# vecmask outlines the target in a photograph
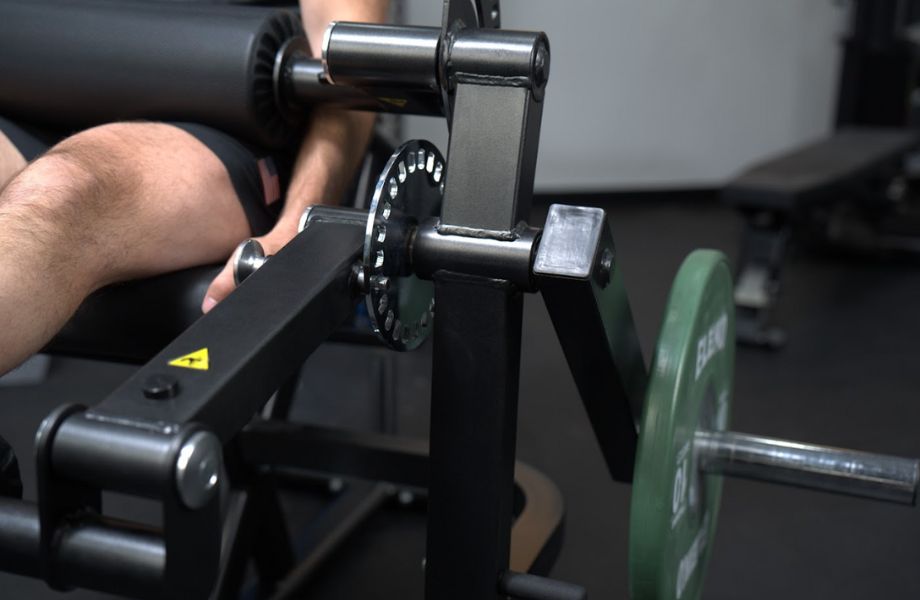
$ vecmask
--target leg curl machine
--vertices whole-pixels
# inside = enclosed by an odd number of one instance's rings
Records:
[[[315,206],[304,215],[299,235],[275,256],[266,257],[250,242],[240,247],[236,261],[239,290],[171,341],[110,396],[91,409],[66,404],[47,417],[37,435],[38,503],[22,503],[13,480],[0,501],[0,569],[42,578],[55,588],[88,587],[135,597],[184,598],[231,595],[247,548],[237,543],[247,506],[271,507],[273,490],[257,475],[265,466],[303,469],[428,489],[425,596],[432,599],[517,598],[562,600],[586,597],[584,588],[545,578],[561,536],[561,503],[548,508],[553,518],[535,519],[526,507],[541,477],[525,467],[514,464],[523,293],[542,293],[610,473],[614,480],[634,484],[629,547],[633,598],[699,598],[715,528],[722,476],[738,476],[908,504],[915,503],[920,468],[916,461],[727,432],[732,388],[734,324],[731,278],[723,255],[707,250],[691,253],[677,275],[650,370],[644,365],[607,217],[601,208],[553,205],[542,229],[528,225],[544,93],[549,71],[549,47],[545,34],[498,30],[498,3],[446,1],[441,28],[335,24],[328,29],[321,63],[308,58],[296,34],[275,47],[270,88],[279,115],[319,102],[445,116],[450,123],[449,164],[428,142],[408,141],[389,159],[376,184],[370,210]],[[314,350],[352,316],[358,302],[365,301],[380,341],[397,350],[411,350],[428,337],[434,338],[430,443],[285,423],[283,406],[263,411],[266,400]],[[100,504],[103,489],[160,501],[163,527],[155,529],[106,517]],[[282,583],[294,561],[284,535],[271,535],[256,559],[260,577]],[[249,495],[222,522],[218,492],[227,485],[222,466]],[[263,531],[279,526],[278,517],[262,509]]]

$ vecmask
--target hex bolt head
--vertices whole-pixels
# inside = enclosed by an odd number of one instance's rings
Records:
[[[218,489],[222,460],[222,447],[217,437],[212,433],[205,431],[199,431],[188,438],[180,450],[176,466],[176,483],[178,494],[183,503],[190,509],[195,510],[202,508],[210,501]]]
[[[611,274],[614,264],[614,254],[611,248],[605,248],[598,263],[597,272],[597,277],[599,285],[603,288],[609,284],[611,279]]]
[[[163,374],[152,374],[144,381],[143,388],[143,393],[146,398],[154,400],[165,400],[174,398],[178,395],[180,388],[178,380],[174,376]]]

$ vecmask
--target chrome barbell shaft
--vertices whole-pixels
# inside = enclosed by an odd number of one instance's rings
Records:
[[[898,457],[802,443],[726,431],[722,432],[697,432],[694,446],[701,470],[709,473],[781,484],[915,506],[920,475],[920,461]]]

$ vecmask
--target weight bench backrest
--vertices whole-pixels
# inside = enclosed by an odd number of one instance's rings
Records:
[[[874,128],[845,128],[826,138],[752,167],[730,182],[722,193],[727,203],[744,210],[767,210],[791,212],[808,204],[831,200],[845,188],[884,174],[890,169],[899,168],[905,156],[917,147],[920,137],[914,132],[902,129]]]

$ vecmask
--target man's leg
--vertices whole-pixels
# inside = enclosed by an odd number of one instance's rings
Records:
[[[59,330],[89,293],[109,283],[224,260],[240,240],[250,235],[250,228],[224,164],[205,145],[186,132],[171,125],[151,123],[110,124],[82,132],[58,144],[17,174],[0,193],[0,373],[7,371],[40,348]]]

